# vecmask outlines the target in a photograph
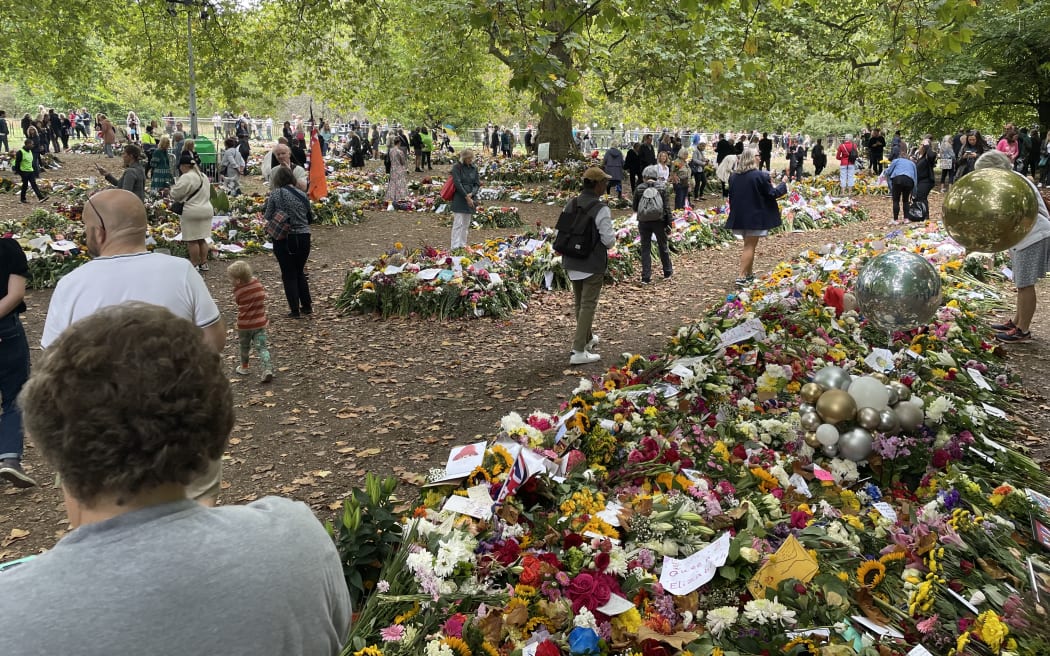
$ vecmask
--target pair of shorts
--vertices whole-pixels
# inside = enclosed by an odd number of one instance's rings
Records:
[[[1050,238],[1046,238],[1021,250],[1012,253],[1011,262],[1015,288],[1022,289],[1036,284],[1037,280],[1044,277],[1050,269]]]
[[[769,235],[769,230],[756,230],[734,229],[731,231],[735,236],[740,238],[751,237],[765,237]]]

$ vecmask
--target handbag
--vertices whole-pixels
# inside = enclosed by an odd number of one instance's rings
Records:
[[[183,214],[185,207],[185,201],[175,201],[170,205],[169,210],[174,213],[181,216]],[[187,197],[187,200],[194,197],[203,187],[204,182],[203,177],[197,189]]]
[[[440,196],[444,201],[452,201],[455,194],[455,184],[451,175],[450,175],[441,189]]]
[[[954,160],[951,158],[942,158],[938,160],[938,168],[942,170],[951,170],[954,166]]]
[[[265,234],[274,242],[286,239],[290,232],[291,226],[288,215],[281,210],[276,210],[271,217],[267,220],[264,230]]]

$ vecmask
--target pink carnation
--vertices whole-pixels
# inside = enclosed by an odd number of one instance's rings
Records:
[[[394,624],[380,630],[380,635],[383,640],[389,642],[398,642],[405,636],[405,628],[399,624]]]

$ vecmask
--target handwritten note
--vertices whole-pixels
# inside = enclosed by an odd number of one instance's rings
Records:
[[[760,319],[754,318],[746,321],[742,324],[722,333],[720,340],[722,346],[727,346],[748,340],[754,338],[762,342],[766,336],[763,324]]]
[[[451,451],[446,466],[446,477],[453,478],[467,476],[477,467],[483,464],[486,442],[479,442],[474,444],[458,447],[454,447]]]
[[[880,501],[872,504],[875,509],[884,517],[895,523],[898,521],[898,517],[894,508],[887,503]]]
[[[680,596],[686,595],[712,580],[718,568],[725,564],[728,557],[730,545],[730,537],[727,531],[705,548],[684,559],[677,559],[665,556],[663,562],[660,583],[668,593]]]
[[[834,482],[835,479],[833,475],[828,471],[815,464],[814,463],[813,468],[814,476],[819,480],[825,482]]]
[[[491,516],[492,506],[492,502],[491,498],[487,498],[483,501],[456,495],[451,495],[446,501],[442,508],[443,511],[450,512],[454,512],[483,520],[487,519]]]
[[[966,372],[971,378],[979,389],[987,390],[991,390],[992,388],[988,383],[981,373],[981,372],[973,368],[966,368]]]

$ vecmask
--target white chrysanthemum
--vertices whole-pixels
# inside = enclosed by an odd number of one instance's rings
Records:
[[[609,573],[622,577],[627,574],[629,560],[625,551],[621,547],[615,546],[609,551],[609,563],[606,570]]]
[[[715,637],[719,637],[737,621],[739,617],[739,612],[737,608],[732,606],[724,606],[710,610],[707,615],[705,622],[706,627]]]
[[[592,381],[586,378],[581,378],[579,383],[572,393],[576,395],[587,392],[591,392],[593,389],[593,385]]]
[[[596,631],[598,630],[596,619],[591,611],[584,606],[580,608],[580,610],[574,618],[574,627],[590,628]]]
[[[525,426],[523,419],[517,412],[512,412],[501,419],[501,427],[504,432],[511,433]]]
[[[742,398],[737,401],[737,408],[743,412],[753,412],[756,406],[753,401],[748,398]]]
[[[859,479],[859,472],[856,463],[850,460],[842,458],[834,458],[829,465],[829,470],[835,478],[837,484],[841,485],[854,482]]]
[[[945,396],[939,396],[926,406],[926,418],[935,423],[940,423],[943,418],[944,414],[952,408],[951,400]]]
[[[426,644],[425,651],[425,656],[456,656],[450,647],[439,640],[431,640]]]
[[[424,551],[420,551],[409,554],[406,560],[406,566],[418,577],[424,575],[429,575],[433,574],[433,558],[429,552]]]

